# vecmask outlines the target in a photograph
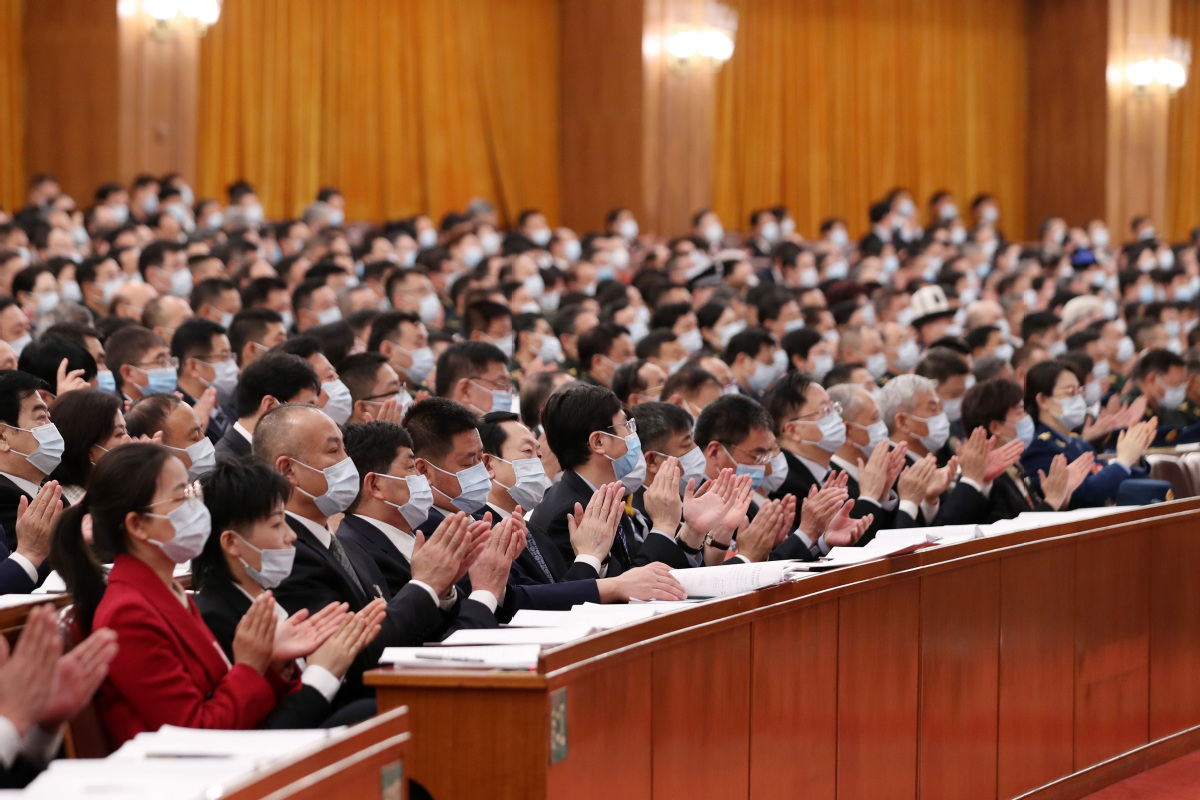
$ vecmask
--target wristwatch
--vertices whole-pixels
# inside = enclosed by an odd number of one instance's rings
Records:
[[[684,541],[681,536],[677,535],[674,540],[682,550],[689,555],[695,556],[700,554],[703,549],[703,544],[701,548],[693,548]]]
[[[730,546],[727,544],[722,544],[718,542],[712,537],[711,533],[707,533],[704,539],[703,546],[709,546],[722,551],[728,551]]]

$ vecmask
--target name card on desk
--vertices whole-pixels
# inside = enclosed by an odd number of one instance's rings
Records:
[[[536,670],[542,646],[535,644],[517,645],[428,647],[393,647],[385,648],[379,660],[380,665],[425,669],[479,669]]]

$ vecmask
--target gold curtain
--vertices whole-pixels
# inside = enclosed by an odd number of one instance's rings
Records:
[[[896,185],[913,191],[923,221],[929,195],[938,189],[952,190],[964,215],[971,196],[984,190],[996,195],[1002,212],[1001,226],[1010,238],[1024,236],[1025,207],[1026,43],[1024,2],[998,0],[724,0],[740,12],[735,54],[718,76],[714,155],[714,206],[727,225],[746,226],[751,210],[781,202],[789,207],[802,236],[815,236],[822,218],[844,216],[854,236],[866,231],[868,206]]]
[[[1171,33],[1192,42],[1193,58],[1189,71],[1189,81],[1170,102],[1168,143],[1167,204],[1166,232],[1173,241],[1181,241],[1187,238],[1191,229],[1200,223],[1200,88],[1198,84],[1200,71],[1200,3],[1195,0],[1171,0]]]
[[[22,37],[24,9],[24,0],[0,0],[0,121],[0,206],[10,212],[24,206],[25,168],[24,142],[25,130],[25,79]]]
[[[510,220],[524,207],[539,207],[556,220],[558,209],[558,0],[225,0],[221,19],[201,42],[197,185],[203,194],[223,197],[223,186],[241,177],[255,184],[268,216],[297,215],[323,185],[335,185],[346,195],[349,219],[384,219],[421,212],[440,216],[478,196],[489,199]]]

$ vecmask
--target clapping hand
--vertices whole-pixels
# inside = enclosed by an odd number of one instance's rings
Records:
[[[992,449],[988,456],[984,479],[984,485],[989,484],[1019,461],[1024,449],[1024,443],[1019,439],[1013,439],[1000,447]]]
[[[849,515],[854,506],[855,500],[851,499],[844,502],[824,532],[825,543],[830,547],[841,546],[850,546],[856,543],[863,535],[873,522],[873,514],[869,514],[861,519],[854,519]]]
[[[463,574],[463,564],[475,551],[485,534],[479,532],[477,523],[462,511],[445,517],[428,541],[418,530],[411,563],[411,579],[420,581],[431,587],[439,597],[444,596]]]
[[[814,543],[826,529],[841,505],[848,497],[848,492],[841,482],[831,477],[819,490],[816,486],[811,487],[808,496],[801,504],[799,529]]]
[[[52,672],[53,681],[49,702],[36,721],[45,731],[53,731],[83,710],[108,674],[108,667],[118,651],[117,634],[109,629],[98,629],[64,656],[59,658]]]
[[[6,639],[0,635],[0,717],[6,718],[23,738],[33,724],[40,720],[51,706],[56,664],[61,653],[62,640],[57,628],[57,614],[52,605],[42,605],[30,610],[21,636],[11,653]]]
[[[32,502],[23,494],[19,500],[15,530],[17,541],[16,551],[37,567],[49,556],[51,536],[58,523],[63,507],[61,500],[62,490],[57,481],[49,481],[40,487]]]
[[[1043,495],[1047,504],[1057,510],[1063,510],[1067,504],[1070,495],[1069,486],[1070,481],[1067,460],[1064,454],[1058,454],[1051,461],[1049,476],[1042,470],[1038,470],[1038,476]]]
[[[311,617],[307,609],[302,609],[277,624],[273,660],[277,662],[286,662],[309,656],[340,628],[348,616],[348,603],[334,603],[329,604]]]
[[[652,529],[674,537],[683,513],[683,503],[680,497],[679,484],[682,473],[678,458],[670,457],[665,460],[659,468],[652,483],[648,486],[643,496],[646,513],[650,517]]]
[[[624,489],[620,482],[613,482],[602,486],[594,493],[585,510],[579,503],[575,503],[575,512],[568,515],[568,527],[571,544],[576,555],[587,555],[602,561],[609,556],[624,507],[623,497]]]

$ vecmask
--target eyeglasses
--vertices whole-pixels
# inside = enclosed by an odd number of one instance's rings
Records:
[[[765,465],[769,464],[773,456],[773,451],[769,449],[758,449],[751,452],[730,443],[722,443],[731,459],[735,460],[732,454],[728,452],[729,446],[742,453],[746,456],[752,459],[752,463],[759,465]]]
[[[817,411],[807,414],[798,416],[794,421],[807,420],[811,418],[821,419],[831,413],[835,413],[840,416],[842,412],[842,408],[841,404],[837,402],[826,403]]]
[[[179,363],[177,358],[164,355],[155,360],[144,362],[140,362],[135,366],[142,367],[155,367],[162,368],[169,367],[177,370]]]
[[[206,354],[202,356],[195,356],[195,358],[205,364],[212,365],[228,361],[233,360],[234,355],[231,351],[226,351],[221,353]]]
[[[407,384],[402,384],[400,389],[395,392],[391,392],[370,396],[362,399],[363,402],[377,404],[381,405],[389,400],[400,398],[401,393],[405,392],[407,388]]]
[[[637,433],[637,425],[635,419],[629,419],[624,422],[609,426],[608,426],[603,430],[612,430],[615,432],[617,428],[624,427],[627,431],[629,435]]]
[[[197,499],[203,501],[204,494],[200,483],[197,481],[185,486],[181,497],[173,497],[148,504],[147,507],[152,507],[171,502],[182,502],[191,499]]]
[[[484,378],[480,376],[476,376],[467,378],[474,382],[484,384],[491,388],[501,391],[512,391],[512,384],[511,380],[493,380]]]
[[[1067,399],[1074,396],[1085,394],[1086,388],[1085,386],[1079,386],[1074,390],[1068,391],[1064,394],[1057,390],[1051,396],[1058,399]]]

